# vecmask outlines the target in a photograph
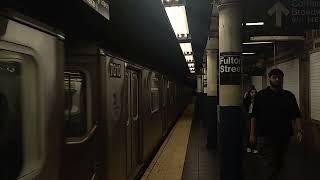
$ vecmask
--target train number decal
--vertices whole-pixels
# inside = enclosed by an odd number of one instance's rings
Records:
[[[110,77],[119,78],[121,78],[121,65],[119,64],[114,63],[110,63]]]

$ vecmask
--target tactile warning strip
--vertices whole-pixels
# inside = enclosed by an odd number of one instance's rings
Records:
[[[189,105],[172,130],[163,144],[141,179],[144,180],[180,180],[182,176],[186,154],[189,137],[192,121],[194,105]]]

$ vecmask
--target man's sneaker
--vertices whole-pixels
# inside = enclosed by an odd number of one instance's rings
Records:
[[[253,154],[258,154],[259,153],[258,150],[254,149],[253,152]]]
[[[247,148],[247,152],[250,153],[252,152],[251,148]]]

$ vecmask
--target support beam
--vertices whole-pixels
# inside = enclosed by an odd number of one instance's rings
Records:
[[[198,95],[202,93],[202,76],[200,75],[196,75],[197,79],[197,92],[196,90],[197,94]]]
[[[217,124],[218,120],[217,116],[217,112],[218,98],[217,99],[218,91],[218,61],[219,43],[218,34],[216,35],[208,38],[206,49],[207,65],[207,77],[208,85],[207,90],[206,105],[208,134],[207,139],[207,148],[212,149],[216,149],[217,147],[217,137],[218,139]],[[213,17],[214,21],[211,21],[211,25],[209,25],[213,28],[218,28],[219,24]],[[213,9],[216,9],[216,5],[214,3],[213,5]]]
[[[220,4],[218,5],[219,15],[219,50],[220,56],[219,60],[220,80],[219,92],[220,118],[220,127],[219,131],[221,151],[220,158],[221,156],[221,170],[220,175],[221,180],[243,180],[242,157],[242,148],[243,150],[242,141],[243,115],[240,107],[241,103],[241,90],[240,86],[241,80],[241,29],[242,25],[241,0],[220,0]]]

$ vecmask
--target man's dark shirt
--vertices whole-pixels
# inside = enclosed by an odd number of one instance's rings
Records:
[[[289,91],[285,90],[281,90],[277,92],[274,91],[269,87],[265,89],[258,92],[255,98],[255,101],[253,109],[253,115],[256,119],[256,123],[257,135],[258,137],[277,138],[288,138],[293,135],[292,125],[292,121],[298,117],[302,117],[294,94]]]

